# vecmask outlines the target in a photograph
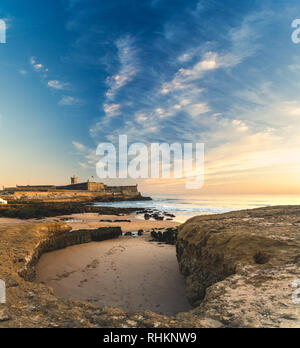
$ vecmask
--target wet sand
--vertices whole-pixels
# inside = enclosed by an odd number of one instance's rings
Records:
[[[27,221],[25,219],[25,221],[20,219],[12,218],[0,218],[0,224],[10,224],[23,223]]]
[[[41,282],[53,288],[57,295],[66,298],[72,298],[90,302],[98,307],[109,306],[122,308],[129,312],[140,310],[149,310],[163,314],[173,315],[179,312],[186,311],[191,308],[186,298],[184,277],[179,273],[175,247],[148,241],[148,236],[138,238],[128,237],[122,237],[118,239],[69,247],[65,249],[52,252],[43,255],[36,268],[37,272],[36,282]]]
[[[175,227],[181,224],[175,221],[170,221],[166,220],[162,221],[150,220],[146,220],[142,219],[143,215],[137,217],[135,213],[128,215],[121,216],[113,215],[100,215],[96,213],[81,213],[83,214],[62,215],[64,216],[51,217],[37,220],[33,219],[25,220],[5,218],[0,218],[0,224],[15,223],[19,223],[46,222],[58,222],[63,221],[60,219],[66,219],[66,223],[74,230],[85,229],[96,229],[102,227],[121,227],[123,232],[132,232],[140,230],[150,231],[154,228],[162,228]],[[130,220],[130,222],[102,222],[99,220]]]
[[[76,214],[64,216],[53,218],[47,218],[43,221],[60,221],[60,219],[65,218],[67,219],[66,223],[73,228],[71,230],[88,229],[96,229],[102,227],[121,227],[123,232],[132,232],[140,230],[150,231],[154,228],[162,228],[175,227],[181,224],[174,221],[163,220],[165,221],[147,220],[142,219],[143,214],[137,217],[135,213],[128,215],[121,216],[111,215],[100,215],[96,213],[86,213],[82,214]],[[99,220],[110,220],[114,222],[103,222]],[[130,220],[130,222],[126,222],[118,221],[116,220]]]

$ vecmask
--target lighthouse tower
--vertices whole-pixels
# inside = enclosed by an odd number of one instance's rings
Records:
[[[72,178],[71,176],[71,184],[77,184],[78,182],[78,177],[75,176],[75,174]]]

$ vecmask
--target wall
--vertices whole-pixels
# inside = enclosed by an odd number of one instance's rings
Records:
[[[77,184],[72,184],[64,186],[57,186],[56,189],[61,190],[88,190],[88,183],[81,183]]]
[[[89,182],[88,185],[88,189],[89,191],[100,192],[104,192],[105,190],[105,185],[103,183],[99,183]]]
[[[133,186],[106,186],[106,192],[110,192],[114,194],[123,195],[131,197],[135,197],[140,196],[140,193],[138,191],[137,185]]]
[[[5,191],[12,191],[10,192],[19,191],[31,191],[46,192],[51,191],[56,189],[56,186],[48,185],[42,185],[40,186],[21,186],[5,188]]]
[[[26,192],[41,193],[45,192],[46,193],[57,194],[57,192],[65,190],[68,191],[77,191],[96,192],[100,192],[104,195],[112,194],[116,196],[138,197],[142,195],[138,191],[137,185],[131,186],[107,186],[102,183],[90,182],[84,182],[86,183],[73,184],[62,186],[22,186],[14,188],[7,188],[4,190],[11,192]]]

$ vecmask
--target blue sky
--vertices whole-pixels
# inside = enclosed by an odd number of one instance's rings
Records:
[[[206,147],[206,192],[300,193],[299,177],[300,83],[300,46],[291,41],[291,22],[300,16],[300,3],[295,0],[282,1],[256,0],[242,1],[222,0],[57,0],[49,2],[12,0],[1,0],[0,17],[7,22],[7,44],[0,44],[0,128],[1,158],[4,171],[0,176],[0,185],[67,182],[69,176],[76,173],[83,179],[95,174],[96,151],[97,143],[109,140],[115,142],[119,134],[127,134],[130,142],[204,142]],[[165,182],[146,181],[141,183],[146,192],[155,185],[157,190],[180,190],[182,184],[173,182],[169,187]]]

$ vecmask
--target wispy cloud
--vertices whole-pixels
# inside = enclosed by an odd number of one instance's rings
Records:
[[[108,91],[106,93],[107,99],[113,99],[118,91],[120,89],[126,85],[133,80],[139,69],[138,68],[137,50],[134,45],[134,40],[129,36],[125,36],[117,40],[115,44],[118,52],[118,58],[120,67],[117,73],[107,78],[107,83],[109,87]]]
[[[122,103],[114,101],[118,98],[118,92],[132,81],[138,72],[139,70],[138,66],[137,49],[135,48],[134,41],[129,35],[122,37],[115,41],[115,46],[117,50],[117,63],[119,67],[118,72],[110,76],[106,79],[106,83],[108,88],[105,94],[105,101],[103,104],[103,109],[105,117],[93,127],[91,129],[90,133],[94,136],[98,131],[104,127],[107,127],[112,119],[122,114]]]
[[[70,84],[68,83],[64,83],[58,80],[50,80],[49,82],[48,80],[48,84],[47,82],[48,87],[58,90],[62,90],[70,86]]]
[[[74,96],[63,96],[58,103],[61,106],[75,106],[82,105],[83,103],[81,99],[73,97]]]
[[[121,111],[121,105],[119,104],[104,104],[103,108],[105,113],[108,118],[111,118],[120,115]]]
[[[119,133],[132,135],[133,138],[148,139],[161,137],[162,139],[169,135],[174,138],[174,132],[183,141],[196,137],[195,133],[198,129],[198,138],[201,134],[207,138],[208,127],[212,129],[215,123],[218,123],[223,110],[215,109],[207,97],[207,89],[204,85],[219,73],[230,74],[231,70],[240,65],[258,50],[259,46],[254,42],[259,38],[255,26],[262,18],[262,14],[251,15],[242,20],[240,26],[229,28],[227,34],[229,42],[226,48],[217,48],[217,43],[207,43],[203,46],[192,45],[172,59],[173,64],[179,66],[172,75],[161,76],[151,90],[144,95],[139,91],[133,90],[141,99],[135,101],[134,120],[130,114],[132,112],[131,104],[123,100],[112,103],[104,102],[104,110],[107,120],[100,121],[91,130],[91,134],[95,137],[105,134],[109,135],[116,124],[107,121],[120,116],[127,121],[119,123]],[[136,74],[135,64],[125,64],[126,59],[123,59],[121,73],[116,75],[117,81],[113,79],[108,80],[111,84],[106,96],[116,99],[116,92],[128,82],[128,78]],[[241,131],[247,130],[249,126],[242,120],[232,118],[231,125]],[[124,50],[124,56],[130,57],[128,45],[128,40],[124,40],[121,46]],[[144,75],[141,71],[140,78]],[[190,129],[193,123],[193,131]],[[171,119],[175,120],[168,124]],[[172,36],[172,41],[176,40]],[[131,56],[131,61],[135,60]]]
[[[35,71],[39,71],[48,72],[48,68],[47,68],[36,59],[36,57],[31,57],[30,59],[30,63],[33,68]]]
[[[80,159],[78,163],[82,169],[88,169],[95,168],[96,163],[99,161],[99,156],[96,155],[96,149],[92,149],[77,141],[73,141],[72,143]]]
[[[300,114],[300,107],[295,96],[289,98],[274,89],[273,81],[279,87],[275,69],[271,74],[266,73],[271,58],[272,66],[276,66],[276,58],[267,48],[270,37],[269,28],[265,29],[272,21],[272,11],[266,11],[267,6],[261,6],[261,11],[253,12],[252,8],[238,15],[230,11],[225,10],[225,6],[216,6],[215,2],[200,1],[198,6],[186,6],[182,12],[162,22],[158,30],[151,32],[150,37],[144,37],[142,33],[137,33],[114,40],[115,48],[109,52],[109,57],[117,54],[117,63],[114,70],[107,64],[110,75],[105,82],[107,88],[100,106],[103,112],[90,130],[94,141],[116,141],[116,134],[128,134],[129,141],[156,142],[204,142],[207,146],[207,168],[209,185],[217,186],[225,180],[239,181],[240,176],[246,178],[248,172],[267,172],[272,165],[277,167],[275,147],[283,162],[285,157],[291,159],[294,154],[292,144],[300,145],[296,135],[298,131],[293,126]],[[298,73],[298,65],[296,60],[286,65],[290,72]],[[152,10],[164,10],[163,1],[156,1],[152,3]],[[224,13],[231,19],[224,21]],[[211,20],[213,11],[215,21]]]
[[[49,79],[48,74],[48,68],[47,68],[42,64],[38,61],[36,57],[31,57],[30,60],[30,64],[34,70],[38,73],[39,73],[43,72],[44,73],[38,76],[41,76],[41,81],[44,85],[46,83],[47,87],[58,92],[61,91],[61,92],[71,87],[71,84],[67,82],[63,82],[59,80],[55,79],[47,80]],[[58,100],[58,105],[63,106],[71,106],[78,105],[82,104],[82,100],[73,96],[67,95],[62,95],[59,101]],[[18,71],[22,75],[26,75],[27,71],[23,69]]]
[[[75,141],[72,142],[73,146],[77,149],[75,150],[82,151],[86,151],[87,149],[87,147],[79,142]]]

